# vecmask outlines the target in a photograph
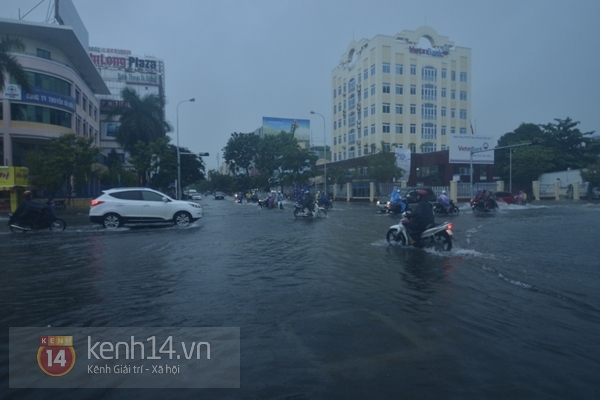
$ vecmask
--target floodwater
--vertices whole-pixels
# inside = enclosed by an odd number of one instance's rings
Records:
[[[289,202],[284,212],[205,197],[200,203],[204,206],[204,218],[185,229],[168,226],[123,228],[110,232],[88,222],[86,215],[67,215],[67,231],[12,234],[0,217],[0,320],[2,325],[0,397],[20,399],[34,398],[113,399],[129,398],[170,399],[204,398],[309,399],[357,398],[366,399],[473,399],[490,398],[533,399],[600,398],[600,248],[599,243],[600,204],[581,202],[539,202],[524,206],[502,206],[498,212],[474,215],[466,204],[459,205],[462,213],[453,220],[454,246],[451,252],[388,246],[384,234],[399,218],[377,214],[375,206],[364,203],[336,203],[326,219],[295,220]],[[241,380],[239,389],[180,389],[171,391],[135,389],[8,389],[8,327],[37,327],[74,327],[239,327],[241,332]]]

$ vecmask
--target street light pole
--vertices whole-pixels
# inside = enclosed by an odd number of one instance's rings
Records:
[[[194,102],[196,98],[190,98],[192,99],[180,101],[177,105],[176,110],[177,130],[176,134],[177,138],[177,200],[181,200],[181,171],[180,158],[179,135],[179,122],[178,111],[179,105],[185,102]]]
[[[327,193],[327,152],[326,147],[327,149],[326,138],[326,123],[325,118],[322,114],[314,112],[315,111],[310,111],[311,115],[312,114],[320,115],[322,117],[324,125],[324,134],[323,132],[324,138],[324,161],[325,159],[324,166],[324,191],[326,195]]]

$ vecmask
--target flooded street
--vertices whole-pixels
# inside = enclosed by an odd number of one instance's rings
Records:
[[[204,217],[186,229],[167,226],[125,227],[111,232],[88,222],[87,215],[66,215],[67,231],[12,234],[0,217],[1,295],[0,320],[3,326],[0,359],[2,367],[1,398],[35,398],[112,399],[131,398],[168,399],[205,398],[376,398],[380,399],[477,398],[598,398],[600,391],[597,374],[600,369],[600,247],[598,243],[600,204],[543,201],[526,206],[502,206],[497,213],[474,215],[466,204],[460,204],[460,216],[435,219],[453,221],[454,248],[449,252],[389,246],[384,238],[389,226],[398,222],[398,217],[377,214],[375,205],[337,202],[326,219],[295,220],[291,202],[284,212],[209,198],[203,199]],[[239,327],[241,332],[241,389],[181,389],[170,391],[135,389],[8,389],[8,327]]]

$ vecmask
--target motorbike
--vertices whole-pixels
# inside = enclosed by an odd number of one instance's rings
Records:
[[[452,250],[452,238],[453,234],[452,229],[452,224],[447,221],[440,224],[431,224],[421,235],[421,244],[426,245],[441,246],[443,250],[448,251]],[[404,223],[408,221],[407,213],[405,212],[399,224],[390,226],[386,235],[386,239],[388,243],[396,243],[404,247],[410,246],[409,233]]]
[[[9,214],[9,219],[8,224],[12,232],[25,233],[29,231],[37,231],[47,229],[54,231],[64,231],[66,227],[66,222],[62,219],[55,216],[49,207],[46,208],[39,211],[28,211],[23,217],[18,217],[12,214]]]
[[[328,203],[326,203],[320,200],[317,201],[318,206],[323,207],[326,209],[332,209],[333,207],[333,202],[329,200]]]
[[[269,202],[269,198],[264,198],[266,199],[259,199],[258,202],[258,206],[261,208],[272,209],[276,208],[276,201],[273,201],[270,205]]]
[[[295,218],[312,218],[314,215],[318,218],[324,218],[327,216],[327,212],[326,208],[315,203],[314,207],[314,211],[312,214],[308,209],[307,211],[300,200],[294,206],[294,211],[293,213]]]
[[[498,205],[496,201],[492,198],[489,198],[486,200],[481,199],[477,200],[472,200],[470,204],[471,204],[472,211],[475,213],[482,212],[496,211],[498,209]]]
[[[437,216],[449,215],[453,215],[454,216],[459,215],[459,208],[454,204],[452,200],[450,200],[450,206],[447,210],[441,203],[436,203],[433,208],[434,214]]]
[[[403,199],[398,203],[393,203],[389,201],[385,202],[378,201],[377,205],[378,209],[378,213],[387,213],[397,215],[401,214],[406,211],[410,209],[407,203]]]

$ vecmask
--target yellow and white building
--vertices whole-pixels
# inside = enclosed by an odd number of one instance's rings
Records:
[[[381,147],[410,149],[419,154],[449,149],[449,135],[471,133],[471,49],[457,46],[446,37],[440,35],[430,27],[423,26],[414,31],[405,30],[393,36],[378,35],[369,40],[352,41],[342,56],[338,66],[332,70],[332,80],[333,162],[347,160],[364,156],[378,151]]]

